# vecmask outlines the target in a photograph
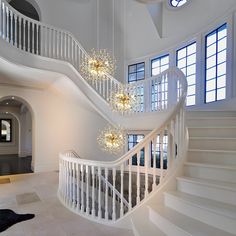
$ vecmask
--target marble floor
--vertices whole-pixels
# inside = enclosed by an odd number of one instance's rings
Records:
[[[28,173],[32,173],[31,166],[32,157],[31,156],[19,158],[17,154],[15,155],[0,155],[0,176],[7,175],[17,174]]]
[[[20,214],[29,213],[36,214],[34,219],[16,224],[4,232],[0,233],[1,236],[111,236],[131,236],[133,235],[131,231],[109,227],[91,222],[69,211],[61,204],[57,198],[58,178],[58,172],[48,172],[50,173],[27,174],[23,175],[5,176],[0,178],[10,178],[11,183],[0,184],[0,209],[11,209]]]

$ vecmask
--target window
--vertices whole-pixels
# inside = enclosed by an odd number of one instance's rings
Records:
[[[177,67],[184,73],[187,79],[188,85],[188,91],[187,95],[186,104],[188,106],[195,105],[196,103],[196,42],[193,43],[185,47],[178,50],[177,51],[176,59],[177,63]]]
[[[131,65],[128,66],[128,83],[133,83],[138,81],[146,79],[145,78],[145,64],[146,63],[142,62],[140,63],[139,63]],[[140,102],[139,110],[138,111],[142,112],[144,109],[144,88],[141,84],[138,88],[137,93],[138,98]]]
[[[152,111],[155,111],[160,110],[166,108],[168,100],[168,78],[164,78],[160,83],[158,83],[154,81],[152,83],[152,94],[151,101]],[[159,74],[169,68],[169,55],[167,55],[160,57],[156,58],[151,61],[151,75],[154,76]]]
[[[167,169],[167,157],[168,141],[168,136],[166,133],[163,137],[163,140],[160,140],[160,135],[157,136],[157,140],[156,149],[154,153],[154,146],[152,143],[152,152],[151,167],[153,167],[153,158],[155,152],[156,164],[156,168],[160,168],[161,166],[161,145],[163,149],[163,168],[166,169]]]
[[[128,150],[132,149],[133,147],[141,141],[143,140],[144,136],[143,134],[129,134],[128,137]],[[144,149],[141,150],[140,159],[140,165],[143,166],[144,166]],[[132,159],[132,165],[137,165],[137,157],[135,154]]]
[[[172,7],[177,7],[175,8],[180,7],[182,6],[188,2],[188,0],[170,0],[169,2]]]
[[[1,127],[0,132],[0,142],[11,142],[12,140],[12,123],[11,119],[0,119],[0,123]]]
[[[207,103],[222,100],[226,98],[226,73],[227,51],[227,24],[225,24],[208,34],[205,39],[206,48],[205,49],[205,63],[206,67],[205,82],[205,103]]]

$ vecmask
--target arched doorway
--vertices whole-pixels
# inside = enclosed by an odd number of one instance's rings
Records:
[[[32,118],[31,110],[27,104],[15,97],[5,97],[0,100],[0,175],[6,175],[28,173],[32,172]]]
[[[40,54],[40,36],[41,38],[40,28],[37,29],[37,25],[27,20],[24,23],[23,21],[18,19],[17,17],[15,20],[13,15],[12,19],[9,15],[9,32],[12,32],[13,35],[10,36],[14,44],[18,45],[20,48],[25,50],[26,51],[36,54]],[[37,4],[31,0],[20,0],[22,1],[16,0],[11,0],[9,3],[12,7],[22,14],[34,20],[39,21],[40,21],[41,16],[39,8]],[[20,39],[24,39],[25,43],[24,44],[20,43]],[[16,21],[16,24],[13,23]],[[13,21],[12,25],[11,21]],[[13,27],[12,31],[11,27]],[[17,35],[17,37],[14,36]]]

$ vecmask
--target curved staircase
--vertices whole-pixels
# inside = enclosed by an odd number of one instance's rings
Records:
[[[73,152],[60,153],[58,196],[63,204],[72,211],[94,221],[119,227],[132,228],[135,235],[152,235],[187,236],[191,235],[218,236],[236,235],[236,134],[236,115],[232,113],[196,113],[188,118],[188,131],[187,133],[184,107],[187,90],[186,80],[182,72],[175,68],[170,69],[155,77],[130,85],[123,85],[108,74],[105,81],[87,81],[80,75],[80,67],[83,60],[88,60],[89,56],[75,38],[70,33],[28,18],[16,11],[4,0],[0,0],[0,30],[1,44],[7,47],[1,47],[1,56],[16,63],[21,63],[28,66],[60,72],[68,76],[83,92],[98,111],[111,123],[121,123],[125,124],[129,121],[136,122],[139,118],[136,128],[145,119],[149,121],[147,114],[152,116],[152,131],[138,145],[114,162],[101,162],[81,159]],[[144,91],[144,103],[131,113],[125,114],[114,113],[109,105],[111,94],[119,91],[121,86],[130,94],[140,96],[140,90]],[[158,97],[156,107],[152,110],[150,94],[153,90]],[[16,53],[13,59],[10,55],[9,51]]]

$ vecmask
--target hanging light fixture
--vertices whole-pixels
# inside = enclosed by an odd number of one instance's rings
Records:
[[[139,101],[138,96],[131,93],[132,89],[128,92],[124,87],[120,89],[116,92],[111,93],[110,101],[110,105],[113,110],[113,111],[117,111],[123,113],[131,111],[135,111],[135,110],[139,105]]]
[[[101,131],[97,139],[99,145],[102,150],[108,152],[112,154],[116,154],[122,151],[126,141],[125,134],[124,130],[119,126],[115,127],[111,126],[107,126],[104,130]]]
[[[113,76],[116,68],[115,61],[110,55],[107,49],[97,49],[99,50],[92,49],[89,57],[84,59],[81,64],[80,71],[81,69],[82,76],[88,80],[96,80],[98,79],[103,80],[107,79],[107,75],[109,75]]]
[[[116,68],[116,62],[114,56],[114,32],[113,35],[113,56],[110,55],[109,50],[105,49],[100,49],[99,46],[99,16],[99,0],[97,0],[97,49],[92,49],[91,52],[88,57],[87,57],[83,59],[81,64],[80,69],[81,72],[83,77],[88,80],[103,80],[107,79],[107,75],[109,75],[114,76],[114,75]],[[113,21],[113,33],[114,31],[114,19]],[[113,18],[114,16],[114,11],[113,13]],[[114,5],[113,8],[114,10]]]

